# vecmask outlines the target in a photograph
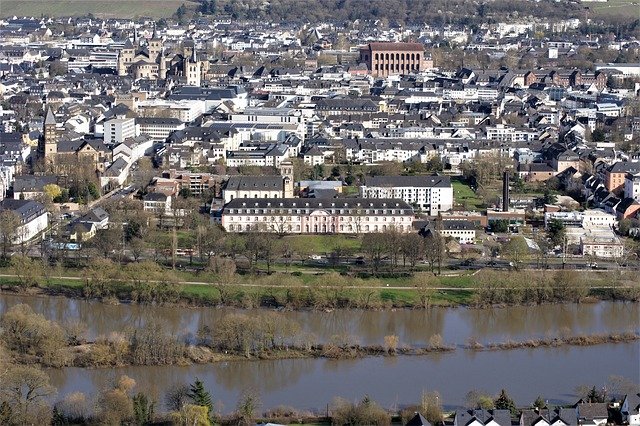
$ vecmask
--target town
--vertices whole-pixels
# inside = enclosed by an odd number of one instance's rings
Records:
[[[150,366],[251,359],[334,358],[446,353],[456,347],[507,350],[558,346],[633,345],[640,336],[633,319],[622,326],[546,330],[500,342],[444,344],[439,331],[426,336],[428,344],[398,344],[398,330],[383,332],[376,343],[353,343],[357,339],[297,335],[307,324],[273,321],[291,332],[279,340],[244,317],[232,325],[224,319],[198,330],[149,333],[148,347],[174,349],[160,359],[135,352],[143,328],[126,336],[127,349],[118,349],[118,338],[97,332],[69,333],[64,318],[51,318],[33,306],[30,297],[64,296],[90,303],[205,307],[243,310],[372,310],[518,307],[551,304],[566,305],[627,303],[638,312],[640,258],[640,39],[637,1],[527,1],[419,7],[414,0],[309,2],[307,10],[289,0],[256,3],[252,0],[164,1],[121,17],[98,8],[86,12],[55,10],[57,0],[37,12],[14,0],[3,0],[0,21],[0,350],[15,369],[34,363],[46,368]],[[637,385],[594,406],[550,409],[546,403],[521,414],[519,425],[639,424]],[[511,415],[496,411],[458,412],[444,424],[516,424],[514,407]],[[35,324],[47,317],[41,336],[75,335],[47,345],[10,339],[19,322]],[[217,325],[226,323],[230,334],[249,328],[261,335],[251,344],[223,347]],[[333,424],[388,424],[392,417],[349,419],[373,401],[351,404],[350,414]],[[193,407],[207,406],[204,422],[196,408],[174,424],[209,424],[214,408],[194,400]],[[0,407],[0,424],[32,424],[33,416]],[[402,419],[403,424],[443,423],[422,410],[418,417]],[[622,374],[637,381],[639,359],[631,359],[633,367]],[[108,424],[157,424],[148,420],[121,419]],[[0,403],[12,405],[5,395],[0,384]],[[94,319],[76,318],[92,328]],[[79,415],[78,424],[94,421]]]

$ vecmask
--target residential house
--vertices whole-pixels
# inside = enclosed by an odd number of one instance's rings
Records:
[[[0,203],[0,211],[12,211],[18,216],[20,223],[13,238],[15,243],[23,243],[29,241],[48,227],[48,214],[44,206],[37,201],[29,200],[3,199]]]

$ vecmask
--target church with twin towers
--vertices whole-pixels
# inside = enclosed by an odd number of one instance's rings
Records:
[[[181,79],[183,84],[194,86],[200,86],[203,76],[208,71],[208,61],[202,61],[198,59],[195,42],[191,40],[184,41],[180,52],[176,54],[168,54],[162,39],[155,28],[150,39],[140,38],[136,27],[132,37],[127,39],[124,46],[120,51],[117,66],[118,76],[130,76],[135,79],[166,79],[170,77]]]

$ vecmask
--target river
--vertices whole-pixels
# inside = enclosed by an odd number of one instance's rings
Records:
[[[494,393],[505,387],[519,404],[529,404],[540,394],[551,401],[574,402],[573,388],[581,384],[602,385],[611,374],[621,376],[640,383],[640,345],[635,342],[586,347],[568,347],[487,352],[473,352],[459,348],[453,353],[347,360],[320,359],[228,362],[209,365],[159,367],[155,366],[95,370],[72,368],[49,371],[59,396],[78,390],[93,396],[117,375],[126,374],[138,381],[138,388],[162,398],[163,391],[176,384],[192,382],[196,376],[204,381],[225,412],[233,410],[240,394],[248,388],[259,392],[265,408],[282,404],[307,409],[321,409],[337,395],[353,400],[368,394],[386,407],[416,402],[423,390],[438,390],[448,406],[462,404],[466,393],[473,388]],[[335,335],[357,336],[360,343],[365,345],[382,344],[385,335],[396,334],[403,345],[424,346],[433,334],[441,334],[445,343],[460,346],[472,337],[483,343],[545,337],[564,333],[569,335],[640,331],[640,305],[631,303],[599,302],[592,304],[552,305],[487,309],[450,308],[384,311],[340,310],[329,312],[282,312],[320,340],[325,342]],[[155,317],[175,334],[191,336],[203,325],[215,326],[220,317],[239,310],[228,308],[186,308],[128,305],[106,305],[99,302],[53,297],[0,294],[0,314],[16,303],[27,303],[37,312],[55,321],[78,320],[87,324],[88,339],[140,325]],[[252,316],[258,310],[241,311]]]

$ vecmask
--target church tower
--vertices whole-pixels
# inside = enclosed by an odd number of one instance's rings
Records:
[[[57,154],[57,148],[59,137],[56,127],[57,127],[55,116],[50,106],[49,108],[48,106],[45,118],[43,130],[43,136],[41,144],[39,148],[40,153],[45,160],[49,162],[55,162],[55,158]]]
[[[283,188],[284,198],[294,198],[294,179],[293,164],[290,160],[286,160],[280,163],[280,171],[283,178]]]
[[[158,58],[162,51],[163,45],[163,41],[158,35],[155,25],[154,26],[153,33],[148,45],[149,59],[153,61],[157,61],[157,57]]]
[[[202,63],[198,62],[195,45],[194,41],[194,46],[190,57],[185,58],[184,63],[184,74],[186,78],[186,84],[190,86],[201,86],[201,64]]]
[[[164,52],[164,49],[161,49],[159,59],[159,73],[158,78],[162,79],[166,79],[167,75],[167,67],[166,60]]]

